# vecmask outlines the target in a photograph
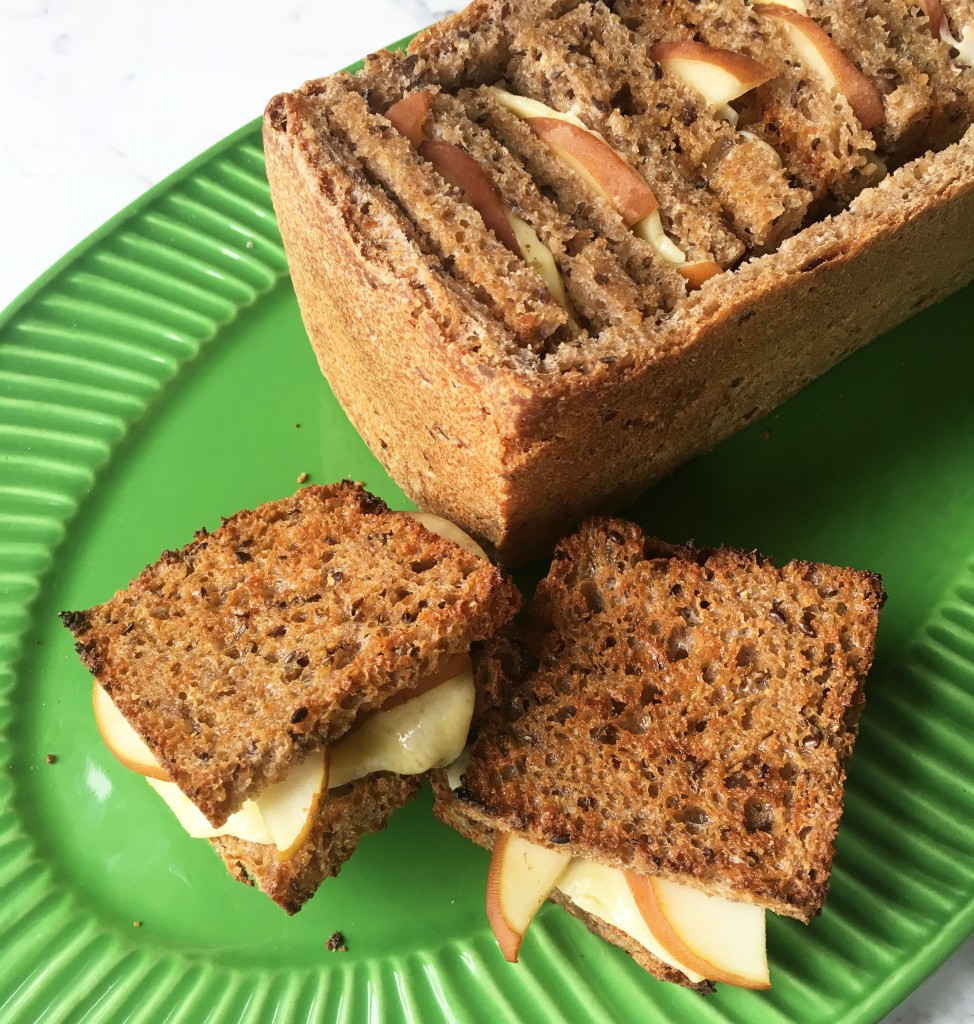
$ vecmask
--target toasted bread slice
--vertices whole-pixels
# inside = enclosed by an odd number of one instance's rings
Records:
[[[779,570],[756,552],[669,546],[647,536],[634,523],[595,517],[557,546],[550,572],[540,585],[519,636],[500,636],[487,646],[478,671],[489,697],[460,787],[452,793],[441,774],[436,783],[436,814],[485,846],[495,828],[602,863],[669,879],[730,900],[746,902],[805,921],[818,912],[826,895],[847,762],[851,755],[884,592],[877,575],[794,560]]]
[[[168,552],[108,601],[87,611],[62,613],[81,658],[172,779],[215,826],[311,752],[343,736],[359,716],[416,687],[476,641],[489,636],[515,613],[520,597],[504,571],[430,532],[407,513],[395,513],[357,484],[346,482],[332,486],[303,488],[296,495],[230,516],[215,532],[200,531],[184,549]]]

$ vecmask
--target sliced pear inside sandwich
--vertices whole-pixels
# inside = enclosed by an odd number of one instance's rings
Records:
[[[590,129],[574,114],[558,111],[537,100],[515,94],[496,86],[492,89],[499,103],[529,126],[535,134],[595,192],[607,200],[633,232],[653,246],[666,262],[676,266],[686,260],[685,254],[665,233],[654,193],[638,171],[597,132]]]
[[[256,799],[249,800],[220,827],[214,827],[175,783],[148,777],[149,785],[163,798],[191,838],[214,838],[229,836],[256,843],[275,846],[282,861],[290,858],[305,840],[313,825],[328,778],[326,751],[319,749],[291,769],[284,780],[266,787]]]
[[[306,839],[312,828],[324,794],[329,785],[328,749],[321,749],[311,753],[305,760],[290,769],[285,779],[266,787],[257,797],[256,802],[271,838],[282,859],[290,858]]]
[[[92,698],[95,720],[103,740],[110,751],[125,767],[141,775],[163,781],[168,781],[168,775],[148,746],[131,725],[102,686],[95,682],[93,686]]]
[[[718,109],[774,77],[774,72],[754,59],[740,52],[715,47],[691,40],[676,40],[655,43],[651,48],[650,56],[661,65],[665,73],[672,74],[689,87],[701,93],[711,109]]]
[[[423,140],[425,123],[433,100],[433,93],[426,91],[418,91],[409,94],[386,110],[385,115],[399,133],[406,137],[414,147],[419,147]]]
[[[425,90],[409,94],[389,108],[385,115],[392,124],[447,181],[462,191],[467,201],[480,215],[485,225],[509,251],[523,259],[542,279],[554,299],[567,310],[569,306],[563,281],[550,249],[541,240],[532,226],[511,211],[494,190],[481,166],[461,147],[442,141],[425,139],[425,125],[434,96]]]
[[[826,30],[810,17],[788,6],[775,3],[759,3],[758,10],[761,15],[772,20],[781,28],[794,52],[805,67],[824,81],[828,87],[844,95],[863,128],[870,131],[885,121],[885,110],[882,98],[875,86],[852,62],[833,40]]]
[[[765,989],[770,987],[766,950],[765,913],[761,907],[709,895],[697,889],[667,880],[625,872],[627,883],[645,923],[662,947],[678,961],[712,981],[752,989]]]
[[[451,763],[460,755],[466,742],[475,700],[475,689],[469,655],[448,659],[443,671],[452,677],[432,680],[431,687],[371,716],[332,748],[316,751],[292,768],[285,779],[266,787],[255,799],[249,800],[221,826],[215,828],[163,770],[155,756],[97,682],[94,689],[94,705],[100,732],[111,752],[123,765],[144,776],[167,804],[192,838],[229,836],[275,846],[281,859],[290,858],[307,838],[325,792],[380,770],[412,775]]]
[[[770,987],[765,938],[765,913],[762,908],[709,895],[695,888],[666,880],[651,878],[571,855],[570,851],[553,850],[504,832],[496,835],[487,881],[487,915],[505,959],[516,963],[523,936],[538,910],[554,887],[568,897],[576,906],[621,931],[658,959],[682,972],[694,985],[708,979],[754,990]]]
[[[497,833],[488,874],[486,901],[488,919],[505,959],[509,962],[517,962],[521,943],[531,921],[571,862],[571,854],[566,851],[554,850],[534,844],[509,833]]]
[[[291,769],[285,779],[265,787],[256,798],[249,800],[221,826],[215,828],[170,778],[158,759],[100,685],[93,685],[93,705],[96,722],[106,746],[124,766],[146,777],[192,838],[234,837],[276,847],[281,860],[291,857],[307,839],[327,790],[359,779],[379,770],[414,775],[453,762],[464,750],[476,696],[469,654],[459,654],[443,659],[439,671],[408,693],[396,695],[385,707],[373,713],[331,748],[314,751]],[[428,529],[486,560],[484,551],[464,532],[449,521],[428,513],[409,513]]]

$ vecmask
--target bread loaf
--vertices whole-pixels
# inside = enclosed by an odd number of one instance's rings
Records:
[[[935,25],[922,5],[882,0],[771,4],[558,0],[479,0],[416,37],[407,54],[375,53],[357,75],[334,75],[273,98],[266,111],[264,136],[269,181],[304,321],[321,368],[358,431],[412,499],[484,538],[511,564],[530,559],[592,509],[617,508],[680,464],[755,420],[869,340],[968,282],[974,273],[974,198],[974,99],[969,0],[947,0]],[[489,229],[471,196],[394,127],[385,113],[418,91],[431,94],[424,137],[461,149],[478,164],[497,202],[532,228],[555,265],[565,297],[524,253]],[[564,159],[498,91],[537,102],[600,144],[650,188],[660,220],[655,242],[638,232],[621,199]],[[742,94],[722,105],[674,68],[672,47],[690,44],[762,70]],[[823,51],[801,43],[809,31]]]

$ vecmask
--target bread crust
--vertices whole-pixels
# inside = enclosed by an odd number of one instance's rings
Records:
[[[395,221],[387,199],[316,131],[311,89],[275,97],[264,120],[268,175],[303,317],[320,365],[357,430],[412,499],[423,507],[452,518],[494,547],[509,565],[529,561],[590,511],[618,509],[684,461],[707,450],[764,414],[867,342],[974,278],[974,250],[960,242],[974,234],[974,128],[957,144],[904,165],[837,215],[815,223],[784,242],[778,250],[710,280],[661,323],[646,323],[643,332],[607,330],[570,365],[523,356],[491,342],[491,327],[451,284],[449,272]],[[530,13],[511,7],[507,23],[496,20],[500,5],[481,2],[433,29],[412,45],[409,67],[397,64],[398,87],[461,74],[446,59],[440,73],[432,65],[449,50],[449,35],[491,24],[486,50],[495,55]],[[569,8],[567,4],[540,4],[539,10]]]

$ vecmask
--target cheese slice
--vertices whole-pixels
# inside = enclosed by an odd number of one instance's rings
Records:
[[[623,932],[653,955],[668,965],[682,971],[694,984],[703,981],[704,977],[677,961],[658,941],[648,927],[640,912],[624,875],[621,870],[576,857],[556,884],[556,888],[570,899],[581,909]]]
[[[957,51],[954,60],[961,64],[974,67],[974,26],[964,26],[959,31],[959,39],[954,37],[945,18],[942,23],[940,33],[942,41]]]
[[[271,844],[273,840],[255,801],[249,800],[219,828],[214,827],[196,806],[175,783],[151,777],[145,777],[148,783],[170,808],[181,825],[192,838],[215,838],[223,836],[232,836],[255,843]]]
[[[542,279],[551,294],[559,304],[568,310],[568,301],[563,281],[550,249],[541,241],[533,227],[510,211],[505,209],[506,216],[517,239],[524,260]]]
[[[414,511],[406,513],[416,520],[428,530],[455,544],[485,561],[490,561],[482,547],[478,544],[464,531],[451,521],[429,512]]]
[[[397,706],[370,716],[354,731],[331,748],[329,788],[335,788],[378,771],[388,771],[400,774],[417,774],[449,764],[461,754],[466,743],[474,706],[475,692],[472,667],[428,691]]]

